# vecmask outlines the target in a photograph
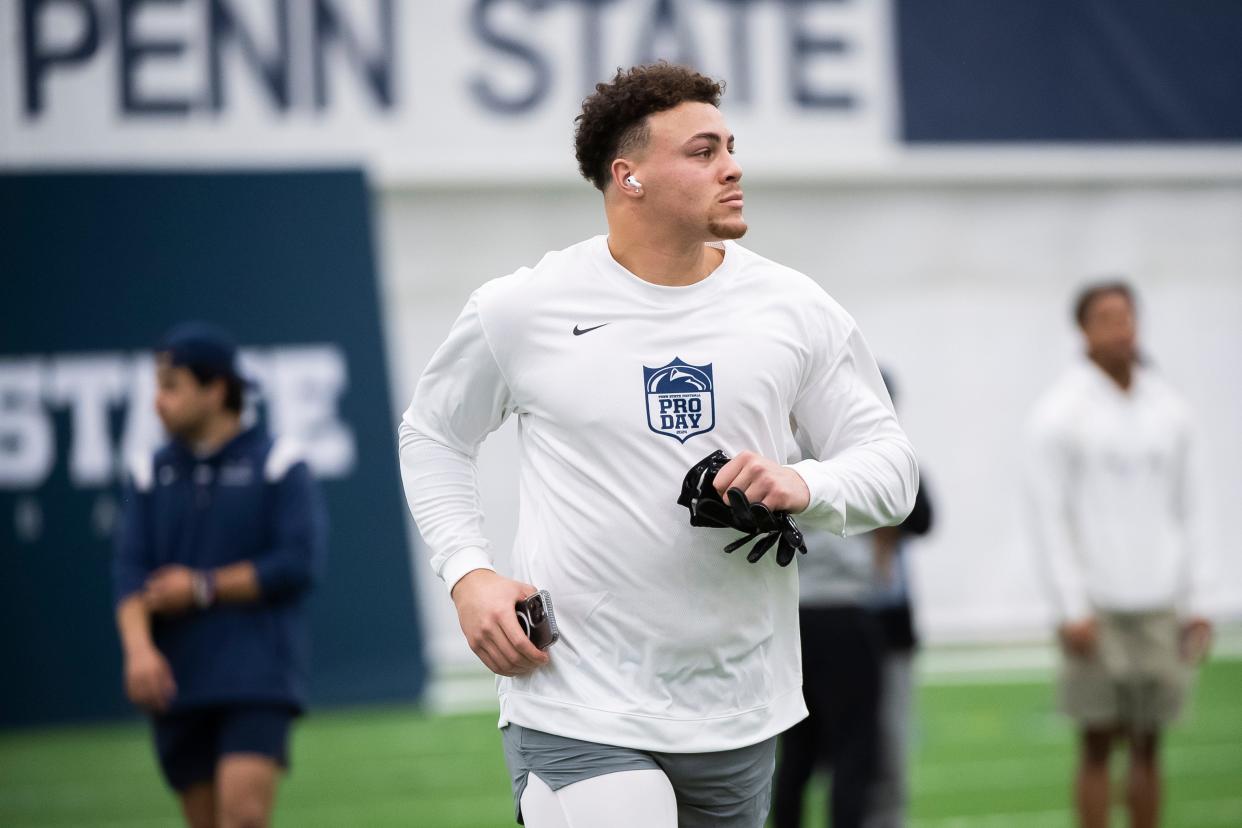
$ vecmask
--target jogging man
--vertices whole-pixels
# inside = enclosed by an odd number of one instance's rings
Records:
[[[768,807],[776,735],[805,716],[798,659],[798,591],[796,569],[720,551],[738,532],[692,527],[677,500],[687,469],[717,448],[734,458],[715,477],[718,491],[739,487],[749,499],[837,533],[855,533],[901,521],[911,508],[918,480],[914,452],[898,424],[873,359],[853,319],[808,278],[735,244],[747,229],[733,137],[718,109],[722,85],[685,68],[661,64],[622,71],[587,98],[577,122],[576,153],[581,172],[602,193],[608,231],[478,288],[422,376],[400,428],[401,464],[408,501],[475,654],[498,675],[502,733],[519,818],[531,826],[762,826]],[[495,572],[482,529],[474,463],[480,442],[510,415],[517,416],[521,443],[520,508],[511,579]],[[545,653],[530,646],[515,618],[514,603],[539,588],[550,592],[562,639]],[[786,465],[794,440],[806,458]]]
[[[1076,804],[1081,825],[1090,828],[1109,825],[1111,752],[1116,742],[1128,742],[1130,757],[1127,800],[1132,827],[1156,826],[1162,792],[1158,756],[1161,731],[1175,719],[1185,694],[1188,665],[1205,648],[1210,629],[1198,606],[1203,594],[1203,541],[1198,532],[1199,495],[1194,491],[1193,434],[1188,406],[1159,374],[1139,363],[1134,294],[1124,282],[1089,285],[1078,298],[1074,313],[1086,345],[1086,359],[1066,373],[1040,400],[1031,423],[1030,492],[1031,521],[1037,553],[1057,612],[1063,656],[1060,702],[1080,729],[1080,759],[1076,783]]]
[[[271,440],[259,426],[244,428],[241,422],[244,383],[236,365],[236,347],[226,332],[200,322],[174,327],[157,350],[157,412],[172,442],[134,464],[119,529],[114,566],[118,626],[123,649],[125,686],[130,699],[152,715],[158,759],[167,783],[177,792],[186,822],[194,828],[261,826],[269,823],[280,770],[287,765],[288,730],[305,703],[309,630],[305,599],[325,557],[326,516],[309,470],[287,439]]]

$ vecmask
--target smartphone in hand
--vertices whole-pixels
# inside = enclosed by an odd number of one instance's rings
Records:
[[[517,602],[515,609],[519,623],[524,631],[537,648],[544,651],[560,638],[554,614],[550,595],[547,590],[541,590],[527,598]]]

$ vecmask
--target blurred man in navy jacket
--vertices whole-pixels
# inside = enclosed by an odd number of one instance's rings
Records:
[[[130,699],[152,715],[158,759],[168,784],[177,791],[187,823],[192,826],[255,826],[268,824],[279,774],[287,765],[288,729],[305,704],[309,644],[306,597],[325,560],[326,517],[317,487],[294,445],[285,438],[271,439],[260,426],[244,428],[241,419],[245,382],[237,367],[237,348],[226,332],[200,322],[175,326],[157,350],[157,412],[172,440],[153,455],[132,463],[114,561],[116,615],[124,656],[125,689]]]

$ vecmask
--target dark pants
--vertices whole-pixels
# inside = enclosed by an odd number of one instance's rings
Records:
[[[879,736],[879,708],[883,653],[881,629],[874,615],[860,607],[803,608],[800,612],[802,647],[803,689],[810,716],[782,735],[774,791],[773,815],[775,828],[799,828],[802,823],[803,791],[818,762],[831,769],[830,825],[834,828],[855,828],[862,825],[877,767]]]

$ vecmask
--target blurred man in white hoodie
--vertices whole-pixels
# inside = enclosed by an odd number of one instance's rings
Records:
[[[1176,718],[1185,694],[1191,659],[1204,651],[1211,628],[1202,613],[1203,557],[1191,417],[1186,403],[1162,377],[1139,361],[1134,292],[1123,281],[1089,285],[1079,296],[1074,312],[1086,345],[1086,359],[1071,368],[1040,400],[1032,420],[1029,471],[1031,523],[1037,556],[1057,612],[1063,659],[1060,702],[1080,729],[1080,759],[1076,781],[1076,803],[1080,824],[1089,828],[1109,825],[1109,761],[1114,744],[1123,741],[1130,745],[1127,800],[1132,827],[1157,825],[1161,794],[1158,754],[1161,731]]]

